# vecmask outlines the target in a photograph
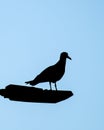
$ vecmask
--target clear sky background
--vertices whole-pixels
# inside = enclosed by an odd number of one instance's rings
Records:
[[[57,62],[59,58],[60,53],[64,51],[68,52],[73,61],[67,60],[66,72],[63,78],[57,83],[58,89],[63,90],[70,90],[74,92],[74,96],[64,101],[57,104],[51,104],[29,103],[11,101],[0,96],[0,129],[3,130],[104,130],[104,1],[102,0],[1,0],[0,3],[0,89],[5,88],[7,85],[12,83],[21,85],[25,85],[24,82],[32,79],[38,74],[45,68]],[[37,87],[41,87],[45,89],[49,89],[49,83],[44,83],[42,84],[38,84]]]

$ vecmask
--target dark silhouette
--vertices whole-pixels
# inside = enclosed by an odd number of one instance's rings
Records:
[[[71,61],[71,59],[68,55],[68,53],[64,52],[62,53],[61,53],[59,61],[54,65],[47,68],[42,72],[33,80],[25,82],[26,83],[31,85],[35,85],[39,83],[45,82],[49,82],[50,86],[50,89],[52,89],[51,87],[51,83],[54,83],[55,85],[56,90],[44,90],[41,88],[30,87],[18,85],[11,84],[9,85],[4,89],[0,89],[0,95],[4,97],[5,98],[9,98],[11,100],[18,101],[29,102],[46,103],[56,103],[66,99],[74,95],[73,94],[71,91],[64,91],[60,90],[56,91],[57,89],[56,82],[61,79],[65,72],[66,58],[69,58]]]
[[[71,60],[71,58],[69,57],[67,52],[62,52],[60,56],[60,58],[58,62],[54,65],[47,68],[43,71],[34,79],[30,81],[24,82],[27,84],[29,84],[33,86],[39,83],[45,82],[49,82],[50,86],[50,88],[52,91],[51,84],[52,83],[56,84],[55,85],[56,91],[57,89],[56,82],[61,79],[65,72],[66,58],[67,60],[67,58]]]
[[[44,90],[40,88],[30,87],[23,86],[10,84],[11,85],[9,85],[4,89],[0,89],[0,95],[3,96],[5,97],[3,98],[9,98],[10,100],[17,101],[30,102],[45,103],[56,103],[66,99],[72,96],[74,94],[70,91],[62,91],[48,90]]]

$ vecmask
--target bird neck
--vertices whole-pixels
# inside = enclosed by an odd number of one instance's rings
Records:
[[[60,58],[59,63],[63,66],[65,67],[66,63],[66,58]]]

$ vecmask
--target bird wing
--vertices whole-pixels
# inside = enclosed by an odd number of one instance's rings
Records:
[[[63,69],[57,64],[54,65],[49,67],[42,71],[34,80],[39,83],[42,82],[55,82],[59,80],[60,80],[64,73]]]
[[[34,80],[38,82],[47,82],[51,80],[52,79],[53,71],[53,67],[51,66],[49,67],[44,70],[38,75],[37,76]]]

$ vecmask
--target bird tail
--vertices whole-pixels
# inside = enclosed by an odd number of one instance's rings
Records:
[[[32,79],[31,81],[27,81],[24,83],[28,84],[33,85],[31,86],[35,85]]]

